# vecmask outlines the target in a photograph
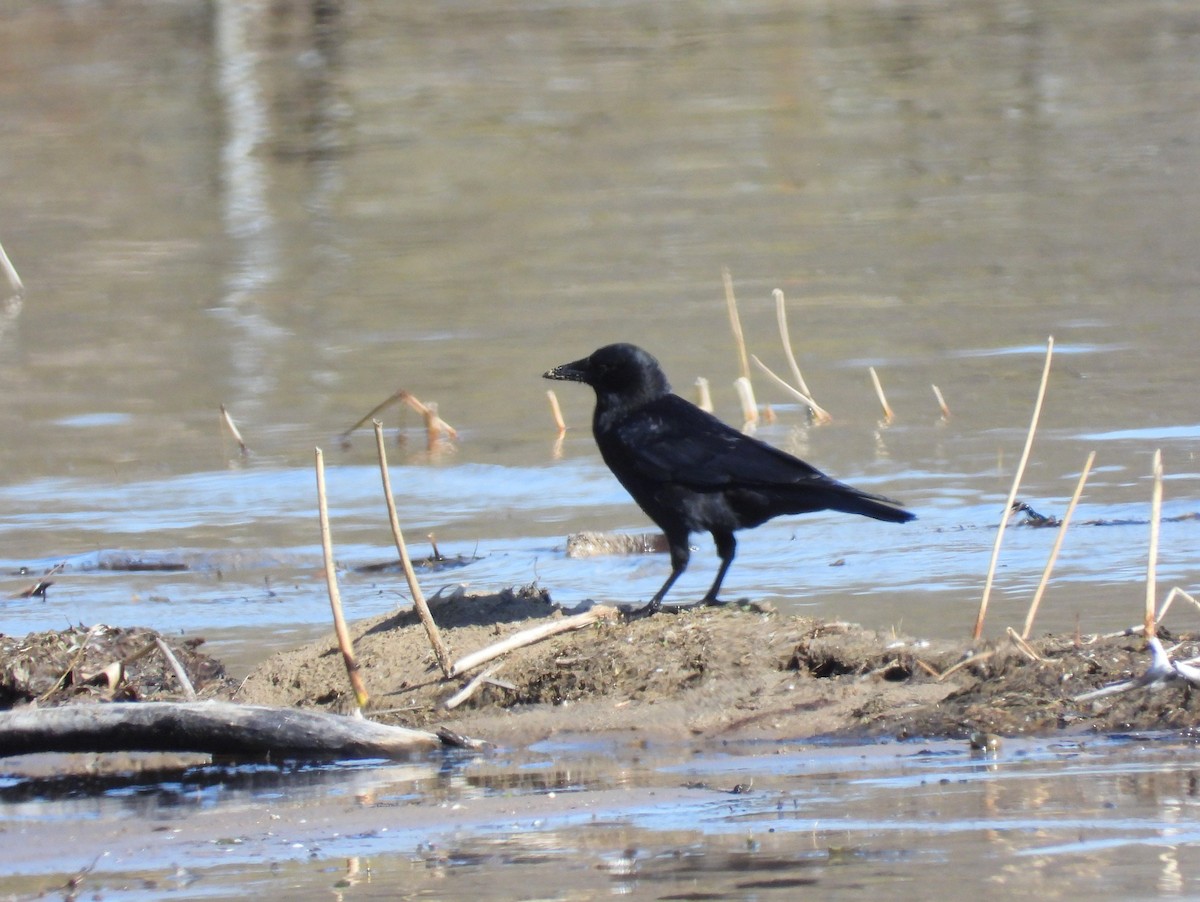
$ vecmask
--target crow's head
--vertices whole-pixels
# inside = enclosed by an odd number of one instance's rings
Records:
[[[670,386],[656,359],[647,352],[632,344],[620,343],[604,346],[585,358],[555,367],[542,375],[546,379],[582,382],[593,387],[599,396],[612,396],[627,401],[652,399],[670,391]]]

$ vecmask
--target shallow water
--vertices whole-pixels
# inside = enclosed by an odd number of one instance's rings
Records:
[[[14,801],[22,786],[3,785],[4,890],[33,893],[64,884],[72,869],[94,864],[81,886],[108,899],[231,899],[250,890],[307,898],[330,892],[356,897],[586,897],[612,894],[654,897],[786,898],[807,887],[825,898],[858,898],[871,887],[891,898],[929,898],[990,891],[1015,896],[1119,899],[1194,895],[1200,888],[1195,751],[1191,744],[1154,736],[1108,740],[1078,738],[1047,743],[1013,741],[982,757],[959,743],[904,743],[863,748],[789,743],[657,748],[605,738],[582,743],[541,743],[528,749],[434,763],[245,769],[207,776],[195,773],[163,785],[57,786],[47,799]]]
[[[1039,512],[1061,516],[1088,451],[1098,460],[1039,616],[1038,629],[1097,632],[1137,623],[1144,593],[1152,452],[1163,449],[1166,476],[1159,586],[1194,588],[1199,420],[1194,372],[1200,132],[1195,64],[1200,11],[1174,2],[1110,2],[1087,10],[1067,2],[788,2],[586,5],[461,3],[433,6],[155,2],[6,5],[0,12],[0,171],[4,176],[0,239],[26,284],[23,298],[0,297],[0,629],[10,634],[100,621],[200,634],[240,675],[267,652],[328,631],[315,511],[312,448],[324,448],[344,603],[354,618],[408,603],[399,577],[348,569],[393,558],[370,434],[341,450],[337,435],[400,386],[434,402],[460,435],[452,453],[430,456],[415,415],[386,411],[394,490],[412,549],[474,559],[465,567],[423,575],[427,592],[464,583],[483,591],[538,581],[560,602],[645,600],[668,570],[663,556],[566,560],[564,536],[580,529],[644,530],[648,524],[600,464],[589,435],[587,390],[556,385],[570,429],[558,450],[540,372],[612,340],[636,340],[658,355],[681,394],[707,376],[721,417],[737,422],[734,354],[719,271],[731,268],[750,350],[783,372],[771,289],[786,291],[792,339],[811,389],[836,420],[818,429],[756,373],[756,392],[779,416],[759,434],[845,480],[904,500],[920,517],[903,528],[824,515],[775,521],[743,536],[727,593],[922,636],[964,636],[973,622],[997,523],[1029,422],[1048,334],[1057,340],[1051,383],[1021,497]],[[989,634],[1021,622],[1054,538],[1053,530],[1009,529],[989,616]],[[1163,848],[1135,843],[1102,852],[1102,862],[1157,893]],[[871,885],[882,868],[944,870],[894,854],[823,866]],[[694,599],[716,571],[706,536],[673,597]],[[330,854],[281,866],[305,887],[328,886]],[[983,874],[990,845],[930,853]],[[1048,859],[1050,872],[1090,874],[1091,848]],[[867,367],[876,367],[898,419],[882,428]],[[224,403],[252,449],[243,460],[218,424]],[[10,598],[61,562],[46,600]],[[186,563],[188,570],[120,572],[106,561]],[[705,862],[738,852],[704,833],[697,841]],[[669,848],[635,816],[636,844]],[[943,390],[953,417],[941,423],[930,384]],[[470,867],[445,870],[471,892]],[[247,882],[248,870],[236,864],[220,880]]]

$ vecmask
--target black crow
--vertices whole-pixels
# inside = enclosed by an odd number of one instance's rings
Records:
[[[664,596],[688,565],[690,533],[706,530],[712,534],[721,563],[715,580],[701,604],[716,604],[718,591],[736,552],[735,530],[755,527],[776,516],[829,509],[902,524],[915,516],[890,499],[860,491],[826,476],[805,462],[735,429],[673,393],[657,359],[633,344],[621,343],[602,347],[588,357],[550,369],[543,378],[588,383],[596,392],[593,433],[603,460],[645,513],[663,530],[669,545],[672,569],[666,581],[640,613],[651,614],[659,610]]]

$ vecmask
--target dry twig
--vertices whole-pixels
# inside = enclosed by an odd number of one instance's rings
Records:
[[[441,638],[413,568],[399,522],[391,486],[381,423],[377,419],[374,424],[381,476],[389,518],[394,540],[415,608],[431,643],[438,665],[445,677],[450,677],[450,665],[449,654]]]
[[[894,413],[887,401],[881,382],[874,367],[869,367],[869,372],[874,388],[883,411],[885,425],[890,425],[894,420]]]
[[[1154,454],[1152,469],[1153,480],[1150,531],[1146,584],[1144,633],[1149,640],[1155,636],[1156,629],[1154,611],[1156,592],[1156,572],[1161,519],[1163,471],[1161,449],[1157,449]]]
[[[583,628],[601,620],[616,618],[619,613],[617,609],[609,606],[598,605],[583,613],[553,621],[518,632],[501,641],[459,659],[452,667],[451,676],[460,676],[470,670],[513,650],[533,644],[560,633]]]
[[[355,697],[356,705],[354,714],[358,717],[362,717],[361,709],[367,704],[369,697],[364,685],[343,614],[336,576],[327,506],[322,449],[316,448],[315,456],[318,508],[326,581],[338,644]]]
[[[247,446],[238,428],[232,419],[223,403],[220,407],[221,419],[223,424],[229,432],[238,445],[241,455],[244,457],[249,454]]]
[[[1044,367],[1026,441],[1002,515],[994,544],[987,575],[973,632],[973,640],[978,642],[981,637],[989,599],[994,579],[1002,542],[1011,510],[1016,497],[1031,450],[1047,387],[1052,357],[1054,340],[1051,336],[1048,341]]]
[[[1095,453],[1093,450],[1087,458],[1076,487],[1061,524],[1045,568],[1029,609],[1021,635],[1021,639],[1028,639],[1043,595],[1064,540],[1066,532],[1081,495],[1095,458]]]

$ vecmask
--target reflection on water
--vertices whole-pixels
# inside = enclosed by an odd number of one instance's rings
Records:
[[[273,880],[306,890],[368,882],[376,891],[514,897],[546,892],[677,895],[696,892],[731,898],[778,897],[801,886],[818,887],[823,898],[860,898],[864,886],[888,887],[890,897],[950,897],[973,891],[1116,899],[1164,893],[1192,895],[1200,888],[1200,830],[1194,826],[1200,780],[1192,746],[1152,736],[1133,740],[1079,740],[1045,744],[1008,740],[995,754],[973,755],[961,744],[824,747],[790,743],[652,750],[609,741],[449,759],[441,765],[237,769],[214,781],[198,773],[162,787],[169,804],[154,804],[135,786],[77,800],[50,792],[36,809],[9,796],[0,813],[6,831],[35,838],[73,821],[79,838],[74,851],[57,847],[19,862],[5,859],[6,889],[56,859],[67,872],[94,847],[108,850],[86,885],[110,898],[149,899],[162,882],[186,876],[178,898],[222,898],[269,868]],[[158,825],[153,835],[117,829],[132,816]]]

